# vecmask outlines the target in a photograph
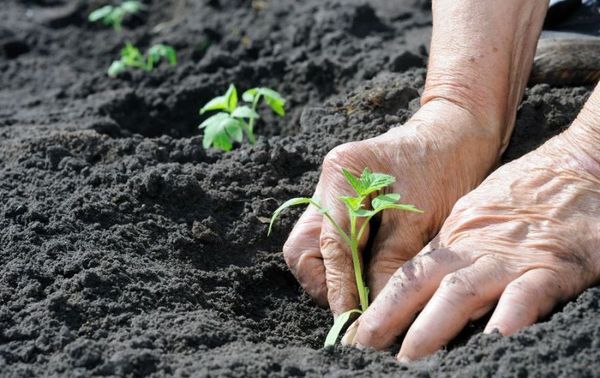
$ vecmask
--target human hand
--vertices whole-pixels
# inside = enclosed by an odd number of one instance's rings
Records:
[[[338,146],[328,154],[324,161],[321,175],[314,197],[319,199],[323,207],[329,209],[331,217],[344,229],[348,229],[347,211],[339,197],[353,192],[340,171],[345,168],[357,175],[366,167],[374,171],[392,175],[398,179],[389,190],[402,194],[402,202],[414,204],[425,212],[417,215],[394,211],[385,212],[373,245],[371,258],[366,269],[367,284],[372,298],[376,297],[396,269],[412,257],[436,234],[455,201],[478,184],[494,164],[499,154],[500,139],[487,120],[482,120],[460,107],[446,101],[431,101],[423,106],[408,123],[385,134],[368,140]],[[283,248],[285,260],[305,290],[322,305],[329,304],[335,316],[359,305],[350,249],[334,227],[314,207],[309,207],[295,226]],[[368,231],[360,244],[363,249]]]
[[[413,360],[434,352],[455,337],[469,321],[479,318],[496,306],[484,332],[497,329],[504,335],[511,334],[549,313],[556,304],[571,298],[600,279],[600,151],[600,130],[591,134],[574,124],[569,130],[527,155],[502,167],[492,174],[476,189],[457,202],[438,235],[419,254],[396,271],[384,289],[363,315],[349,328],[344,339],[347,343],[360,347],[387,348],[401,335],[406,334],[398,356],[402,360]]]

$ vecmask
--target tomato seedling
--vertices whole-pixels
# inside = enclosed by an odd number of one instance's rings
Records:
[[[337,317],[326,338],[325,346],[334,345],[342,329],[353,314],[362,314],[369,307],[369,290],[364,281],[358,247],[360,241],[363,237],[370,220],[376,215],[386,209],[395,209],[420,213],[423,212],[412,205],[398,203],[401,196],[397,193],[392,193],[373,195],[396,182],[393,176],[381,173],[373,173],[366,167],[359,178],[353,175],[347,170],[342,168],[342,173],[347,181],[356,192],[356,196],[343,196],[339,197],[348,210],[349,224],[349,230],[345,231],[331,216],[328,209],[321,206],[317,199],[304,197],[294,198],[287,201],[274,211],[269,225],[268,234],[270,234],[275,221],[283,210],[292,206],[307,204],[316,207],[323,215],[336,229],[339,234],[346,243],[350,247],[357,289],[359,296],[360,308],[347,311]],[[371,197],[370,208],[365,207],[365,201]]]
[[[169,64],[174,65],[177,63],[176,53],[174,49],[170,46],[162,44],[153,45],[144,56],[139,49],[130,43],[126,43],[126,45],[121,51],[121,56],[120,60],[113,61],[108,70],[108,75],[111,77],[115,77],[130,68],[141,69],[149,72],[154,68],[161,58],[165,58]]]
[[[224,95],[213,98],[200,109],[200,114],[210,111],[221,110],[198,125],[200,129],[204,129],[203,146],[206,149],[212,146],[227,151],[231,150],[234,142],[242,142],[244,132],[250,143],[255,144],[254,126],[259,117],[257,108],[262,98],[275,114],[283,117],[285,113],[285,99],[277,92],[269,88],[263,87],[252,88],[243,93],[242,98],[248,105],[238,106],[238,94],[235,86],[231,84]]]
[[[123,1],[120,5],[107,5],[99,8],[90,13],[87,19],[92,22],[96,22],[100,21],[107,26],[112,26],[119,33],[122,29],[122,22],[125,16],[131,14],[136,14],[145,7],[140,1],[134,0]]]

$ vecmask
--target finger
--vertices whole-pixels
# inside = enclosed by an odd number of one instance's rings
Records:
[[[300,218],[292,230],[286,242],[283,247],[283,252],[284,258],[291,271],[306,292],[321,306],[327,306],[327,289],[325,281],[325,270],[319,244],[321,229],[323,218],[322,214],[312,206],[309,206]]]
[[[327,179],[328,184],[326,192],[323,193],[322,206],[327,209],[329,215],[335,224],[326,218],[323,220],[320,237],[320,249],[324,264],[328,301],[334,317],[346,311],[359,307],[359,296],[357,288],[352,252],[348,240],[344,238],[343,233],[349,234],[350,226],[349,222],[348,211],[339,197],[345,193],[351,193],[352,189],[344,179],[340,168]],[[368,224],[358,248],[359,258],[368,236]],[[356,226],[358,231],[363,223],[359,221]]]
[[[418,255],[400,267],[366,312],[357,320],[358,326],[352,345],[359,347],[372,347],[378,349],[382,349],[391,345],[397,337],[407,329],[417,312],[421,310],[434,293],[443,277],[452,272],[471,264],[471,257],[467,254],[460,256],[448,248],[432,249],[430,244],[423,249]]]
[[[436,292],[411,326],[404,339],[397,358],[412,360],[424,357],[436,351],[445,345],[459,333],[469,321],[480,317],[489,311],[500,296],[503,290],[513,277],[492,257],[482,257],[473,264],[467,267],[445,276]]]
[[[549,270],[543,269],[534,269],[526,272],[521,276],[509,284],[504,290],[497,306],[484,331],[486,333],[491,333],[496,329],[503,335],[510,335],[525,327],[534,323],[541,317],[549,313],[556,304],[564,297],[563,289],[555,273]]]
[[[371,250],[372,254],[369,263],[367,276],[369,284],[371,299],[374,300],[383,289],[389,280],[399,267],[416,255],[424,246],[424,242],[420,237],[420,231],[415,227],[416,223],[411,221],[413,214],[403,212],[401,215],[403,220],[399,221],[398,214],[388,213],[384,212],[381,224],[378,230]]]

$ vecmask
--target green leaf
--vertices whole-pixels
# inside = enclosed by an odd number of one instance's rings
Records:
[[[274,112],[280,116],[284,116],[285,112],[284,107],[286,102],[282,95],[276,91],[269,88],[263,87],[258,88],[258,93],[265,97],[265,101],[271,108]]]
[[[176,64],[176,54],[175,50],[171,47],[167,45],[162,44],[158,44],[153,46],[148,50],[147,55],[148,56],[147,61],[147,69],[151,71],[155,64],[159,62],[161,57],[163,57],[172,65]]]
[[[119,61],[113,61],[109,68],[107,72],[109,77],[113,78],[117,76],[126,70],[126,66],[125,65],[122,61],[118,60]]]
[[[258,118],[259,116],[256,112],[249,107],[247,106],[242,106],[238,107],[231,113],[232,117],[239,118]]]
[[[358,217],[370,217],[376,214],[378,212],[374,210],[360,209],[356,209],[358,210],[352,210],[352,212],[353,216]]]
[[[234,141],[241,142],[243,135],[242,126],[239,120],[233,118],[228,114],[224,112],[220,112],[206,119],[198,128],[204,128],[203,148],[207,149],[212,145],[213,147],[222,149],[226,151],[230,151],[232,147],[232,140]]]
[[[389,175],[381,173],[373,173],[367,168],[365,168],[361,176],[360,180],[366,189],[366,193],[363,195],[367,195],[371,193],[382,189],[392,184],[396,181],[394,176]]]
[[[237,91],[235,87],[235,85],[231,84],[230,85],[227,91],[224,95],[226,99],[227,109],[230,113],[234,111],[237,106],[238,100]]]
[[[270,98],[275,100],[279,100],[285,102],[285,101],[281,94],[274,90],[266,87],[258,87],[260,88],[256,88],[258,93],[262,95],[266,98]]]
[[[125,66],[130,67],[141,68],[145,68],[145,62],[144,58],[139,49],[132,44],[128,42],[125,46],[121,51],[121,60]]]
[[[270,235],[272,230],[272,226],[282,211],[290,207],[305,204],[309,204],[313,202],[312,198],[302,197],[298,197],[289,200],[284,203],[275,210],[271,218],[268,230],[268,235]]]
[[[358,315],[362,314],[362,311],[357,309],[352,309],[341,314],[336,318],[333,325],[329,331],[325,340],[324,347],[336,345],[335,344],[341,332],[351,318],[353,314],[358,314]]]
[[[258,91],[258,89],[257,88],[254,88],[247,90],[243,93],[242,97],[243,101],[250,103],[252,103]]]
[[[168,63],[172,65],[176,65],[177,63],[177,57],[175,49],[173,47],[164,45],[163,56],[166,57]]]
[[[130,0],[128,1],[124,1],[120,6],[121,9],[125,12],[129,13],[134,14],[138,12],[144,8],[143,4],[136,0]]]
[[[340,196],[342,197],[339,197],[346,205],[349,209],[354,211],[360,209],[362,205],[363,198],[361,197],[360,197]]]
[[[395,193],[391,193],[389,194],[382,194],[374,198],[371,203],[373,209],[377,210],[382,206],[390,204],[394,204],[398,201],[400,200],[400,194]]]
[[[204,105],[200,110],[200,114],[202,114],[208,111],[217,110],[227,110],[227,100],[225,96],[219,96],[214,98]]]
[[[270,107],[273,111],[275,113],[280,116],[284,116],[285,114],[285,110],[284,108],[285,102],[284,100],[274,99],[269,97],[265,97],[266,102]]]
[[[92,22],[96,22],[107,17],[113,12],[114,8],[112,5],[106,5],[95,10],[89,14],[88,19],[88,20]]]
[[[382,211],[388,209],[396,209],[411,212],[420,213],[424,213],[424,211],[417,208],[413,205],[407,204],[386,204],[388,205],[384,205],[377,209],[377,212]]]
[[[346,169],[342,167],[342,172],[344,176],[348,182],[359,196],[362,196],[365,189],[363,182],[357,177],[355,176]]]
[[[233,140],[236,142],[241,143],[243,139],[243,130],[239,121],[236,120],[235,122],[227,122],[225,126],[225,129],[227,133],[231,138]]]
[[[215,114],[208,118],[199,125],[199,128],[204,128],[209,126],[212,124],[216,124],[220,122],[225,119],[229,118],[231,116],[227,113],[223,112],[220,112]]]
[[[252,103],[258,101],[256,96],[263,96],[268,106],[277,114],[281,116],[285,116],[285,110],[284,108],[286,100],[276,91],[269,88],[263,87],[258,87],[247,90],[243,93],[242,98],[245,102]]]

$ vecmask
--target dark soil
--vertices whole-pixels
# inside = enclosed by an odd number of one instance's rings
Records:
[[[473,325],[451,347],[422,362],[400,366],[391,354],[338,348],[320,349],[331,320],[328,311],[313,305],[284,265],[279,249],[300,210],[291,211],[276,228],[275,235],[267,239],[265,219],[285,198],[312,194],[323,156],[335,145],[376,135],[403,123],[418,107],[418,96],[423,84],[431,21],[427,1],[306,0],[302,1],[188,0],[183,12],[177,16],[175,0],[149,2],[145,13],[127,21],[123,34],[85,22],[86,16],[100,1],[4,0],[0,9],[0,342],[0,376],[220,376],[237,377],[282,376],[396,376],[400,375],[507,376],[595,376],[600,369],[600,288],[589,289],[548,319],[511,337],[481,336]],[[201,120],[196,110],[207,100],[222,93],[231,81],[243,88],[258,85],[273,87],[287,96],[289,113],[283,121],[270,116],[258,127],[258,144],[240,146],[230,153],[203,150],[197,126]],[[503,160],[518,158],[569,125],[592,88],[555,88],[539,85],[529,89],[519,112],[516,131]],[[149,74],[134,72],[109,80],[104,73],[126,39],[144,48],[161,41],[176,46],[181,63],[175,68],[164,66]]]

